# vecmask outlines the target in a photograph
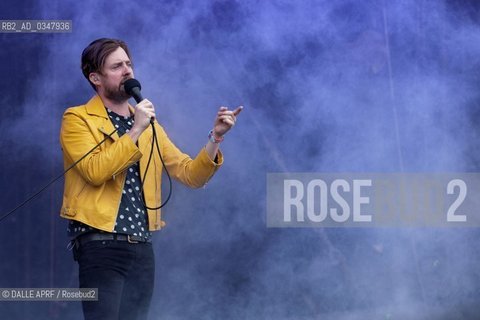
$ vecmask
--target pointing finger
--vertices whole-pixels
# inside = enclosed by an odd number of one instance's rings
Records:
[[[240,106],[236,108],[233,112],[234,115],[236,116],[243,110],[243,106]]]

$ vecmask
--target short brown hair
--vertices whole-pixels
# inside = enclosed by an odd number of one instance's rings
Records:
[[[120,47],[126,52],[127,56],[131,59],[130,54],[128,47],[124,41],[116,39],[104,38],[100,38],[90,43],[83,51],[81,59],[81,65],[82,71],[85,77],[89,82],[95,91],[97,87],[90,81],[89,77],[90,73],[95,72],[101,73],[106,59],[109,55]]]

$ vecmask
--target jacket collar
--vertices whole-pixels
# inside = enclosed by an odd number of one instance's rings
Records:
[[[87,102],[85,106],[86,112],[90,115],[98,116],[104,119],[98,123],[98,130],[104,134],[108,135],[115,130],[113,125],[108,116],[107,111],[102,100],[101,100],[100,96],[96,95]],[[116,131],[111,137],[115,142],[119,138],[118,133]],[[134,109],[129,104],[130,111],[133,115]]]
[[[96,95],[90,99],[85,106],[86,110],[86,112],[90,115],[94,115],[102,117],[106,119],[108,119],[108,115],[105,107],[104,104],[99,95]],[[134,115],[134,109],[133,107],[129,105],[130,112]]]
[[[102,100],[101,99],[98,95],[96,95],[90,99],[85,106],[86,110],[86,112],[90,115],[94,115],[102,117],[108,119],[108,116]]]

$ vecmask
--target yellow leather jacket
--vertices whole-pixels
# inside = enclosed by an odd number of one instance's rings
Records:
[[[109,232],[113,231],[119,207],[126,176],[126,169],[139,160],[141,178],[143,177],[150,152],[152,137],[152,128],[148,127],[141,135],[136,145],[127,134],[120,137],[115,133],[89,155],[78,163],[75,167],[66,173],[64,190],[63,203],[60,215],[65,218],[79,221],[95,228]],[[60,136],[65,170],[111,133],[115,130],[107,114],[101,98],[97,95],[92,98],[87,104],[67,109],[64,114]],[[219,150],[217,157],[217,162],[212,161],[203,147],[193,161],[188,155],[181,152],[170,140],[161,126],[155,122],[155,127],[162,156],[170,175],[190,187],[197,188],[204,186],[223,162],[223,156]],[[154,152],[144,183],[144,194],[148,207],[158,207],[161,203],[162,164],[157,152]],[[161,210],[148,210],[149,231],[155,231],[166,225],[161,219]]]

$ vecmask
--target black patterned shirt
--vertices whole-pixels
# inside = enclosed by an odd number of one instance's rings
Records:
[[[142,200],[140,172],[138,162],[128,168],[125,182],[120,203],[116,221],[113,233],[117,233],[131,235],[141,237],[145,239],[151,239],[151,233],[148,229],[148,216]],[[133,116],[126,117],[119,115],[107,108],[108,114],[115,128],[118,129],[117,133],[120,136],[130,131],[134,123]],[[82,234],[90,232],[103,232],[78,221],[70,220],[67,231],[70,238],[75,238]]]

